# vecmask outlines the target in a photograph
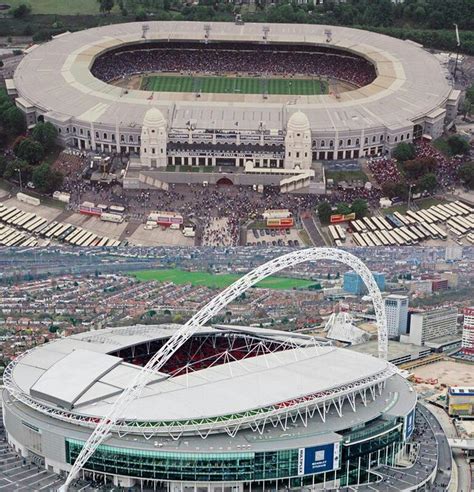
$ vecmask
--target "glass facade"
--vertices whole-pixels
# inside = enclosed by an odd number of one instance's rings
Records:
[[[362,279],[356,272],[351,271],[344,273],[343,281],[343,288],[346,292],[357,295],[361,295],[367,293],[367,289]],[[375,281],[380,290],[383,291],[385,290],[385,275],[382,273],[378,273],[374,272],[373,275]]]
[[[197,482],[241,482],[270,481],[289,479],[292,486],[304,485],[321,482],[326,479],[323,473],[302,477],[298,477],[298,449],[258,452],[246,452],[196,453],[143,450],[101,445],[88,462],[85,468],[91,471],[113,475],[127,476],[145,480]],[[344,433],[341,449],[340,468],[336,473],[329,472],[331,479],[338,478],[342,486],[369,481],[369,471],[380,463],[389,464],[393,463],[395,451],[402,442],[402,425],[399,420],[394,419],[389,421],[379,420],[369,423],[364,428]],[[72,439],[66,439],[66,461],[72,465],[83,447],[84,441]]]
[[[250,452],[222,453],[191,453],[150,451],[130,449],[101,445],[87,464],[86,468],[93,471],[149,479],[179,481],[242,481],[269,480],[297,475],[298,457],[298,449],[256,453]],[[79,454],[84,442],[72,439],[66,439],[66,458],[68,463],[73,463]]]

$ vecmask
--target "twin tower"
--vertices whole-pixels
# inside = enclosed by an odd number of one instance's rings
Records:
[[[167,123],[162,113],[159,109],[153,107],[146,112],[143,123],[141,135],[141,139],[140,160],[142,165],[151,168],[159,168],[166,167],[167,163],[167,144],[168,136]],[[306,115],[302,111],[297,111],[291,115],[287,124],[285,140],[285,145],[284,168],[305,170],[310,169],[312,161],[312,153],[311,130],[309,121]]]

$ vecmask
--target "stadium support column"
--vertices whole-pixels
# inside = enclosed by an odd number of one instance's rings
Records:
[[[336,160],[338,159],[339,145],[339,132],[337,131],[335,132],[334,145],[334,152],[333,156],[334,160]]]
[[[365,137],[365,132],[363,127],[362,129],[360,138],[359,153],[359,157],[361,157],[364,155],[363,152]]]
[[[117,153],[121,153],[121,144],[120,137],[119,124],[117,120],[115,127],[115,131],[116,149]]]
[[[91,149],[95,151],[96,149],[95,132],[94,125],[92,121],[90,124],[91,148]]]

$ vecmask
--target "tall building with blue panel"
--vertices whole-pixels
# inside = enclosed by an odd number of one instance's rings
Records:
[[[344,273],[343,285],[343,289],[347,292],[356,295],[362,295],[367,293],[367,289],[361,277],[355,272],[350,272]],[[382,292],[385,288],[385,275],[382,273],[373,273],[374,278],[377,285]]]

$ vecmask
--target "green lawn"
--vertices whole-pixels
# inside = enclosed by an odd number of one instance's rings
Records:
[[[364,182],[364,183],[368,181],[368,177],[362,170],[352,171],[334,171],[326,170],[325,173],[326,179],[333,179],[334,183],[338,183],[342,181],[351,182],[351,181],[360,180]]]
[[[97,0],[17,0],[4,0],[7,4],[14,8],[23,3],[29,5],[32,9],[32,14],[46,14],[69,15],[76,15],[99,14],[99,4]]]
[[[406,203],[402,203],[385,209],[383,209],[383,213],[386,214],[393,214],[394,212],[398,212],[405,215],[408,209],[408,205]]]
[[[421,199],[416,201],[416,205],[421,209],[426,209],[432,206],[436,206],[436,205],[448,203],[446,200],[442,200],[435,198],[427,198],[425,199]]]
[[[164,282],[172,282],[175,284],[185,284],[200,285],[213,288],[225,288],[240,278],[240,275],[234,274],[212,274],[204,272],[189,272],[177,269],[165,269],[163,270],[156,270],[134,271],[129,273],[139,280],[144,281],[154,280]],[[272,276],[260,282],[257,286],[263,288],[280,289],[306,288],[317,283],[315,281]]]
[[[272,78],[266,79],[261,78],[239,77],[200,77],[165,75],[155,75],[142,78],[141,89],[144,90],[162,92],[187,92],[261,94],[263,93],[274,94],[297,95],[307,95],[326,94],[328,91],[327,83],[316,79],[276,79]]]

